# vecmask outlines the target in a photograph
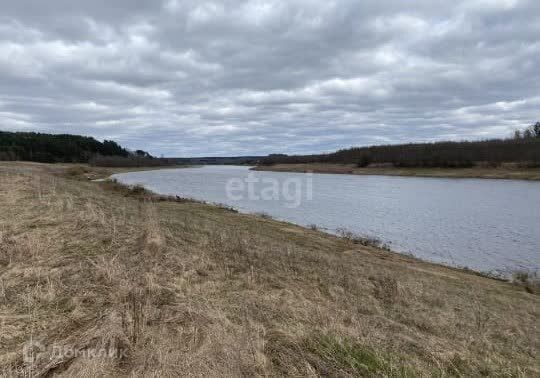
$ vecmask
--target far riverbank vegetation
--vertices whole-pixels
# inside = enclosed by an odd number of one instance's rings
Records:
[[[485,168],[494,168],[510,164],[517,168],[527,168],[540,167],[540,121],[524,130],[515,131],[513,138],[503,139],[493,139],[481,141],[446,141],[430,143],[417,143],[349,148],[326,154],[296,155],[274,154],[262,159],[261,165],[269,166],[279,164],[310,164],[314,163],[331,164],[353,164],[357,167],[392,168],[469,168],[477,166]]]

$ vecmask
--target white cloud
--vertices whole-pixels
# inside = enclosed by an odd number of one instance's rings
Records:
[[[0,28],[0,128],[89,134],[102,138],[114,138],[131,148],[144,148],[157,155],[226,155],[331,151],[335,149],[360,144],[506,136],[517,127],[536,121],[540,89],[540,44],[536,36],[540,33],[540,3],[530,0],[462,0],[455,2],[412,1],[300,0],[240,0],[137,2],[118,0],[113,7],[93,2],[81,2],[66,8],[60,1],[32,2],[22,0],[3,4]]]

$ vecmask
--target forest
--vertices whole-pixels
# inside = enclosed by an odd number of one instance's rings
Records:
[[[101,142],[91,137],[63,134],[59,135],[29,132],[8,132],[0,131],[0,160],[21,160],[48,163],[88,163],[92,157],[99,155],[104,156],[115,156],[127,158],[131,153],[113,141],[107,140]]]
[[[503,163],[520,163],[527,166],[540,166],[540,122],[522,131],[516,131],[514,138],[477,141],[418,143],[361,147],[354,147],[327,154],[297,155],[290,156],[281,154],[270,155],[261,161],[262,165],[308,163],[356,164],[359,168],[371,165],[389,164],[398,167],[425,167],[458,168],[471,167],[479,163],[483,163],[495,167]]]
[[[0,132],[0,160],[21,160],[48,163],[88,163],[92,165],[114,167],[174,165],[179,164],[257,164],[266,165],[296,163],[319,163],[354,164],[360,167],[383,165],[391,165],[397,167],[426,167],[459,168],[471,167],[480,163],[495,167],[503,163],[518,163],[524,166],[540,166],[540,121],[524,130],[517,130],[512,138],[477,141],[418,143],[356,147],[343,149],[333,153],[305,155],[297,155],[273,154],[266,157],[202,158],[156,158],[141,150],[131,151],[110,140],[101,142],[91,137],[65,134],[58,135],[29,132]]]

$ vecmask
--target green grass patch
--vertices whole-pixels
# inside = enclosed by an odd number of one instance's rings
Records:
[[[380,353],[367,346],[349,340],[341,339],[331,335],[322,335],[318,334],[305,340],[305,347],[314,357],[312,362],[317,370],[324,375],[333,375],[350,374],[364,376],[408,377],[418,376],[415,372],[403,364],[402,359],[397,356],[391,356],[385,353]]]

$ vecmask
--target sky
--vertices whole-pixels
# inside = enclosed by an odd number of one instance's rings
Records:
[[[377,144],[504,137],[540,119],[540,0],[299,0],[265,1],[261,0],[185,1],[100,0],[86,1],[64,0],[35,1],[21,0],[0,0],[0,130],[82,134],[102,139],[112,139],[131,149],[143,149],[157,156],[221,156],[327,152],[346,147]]]

